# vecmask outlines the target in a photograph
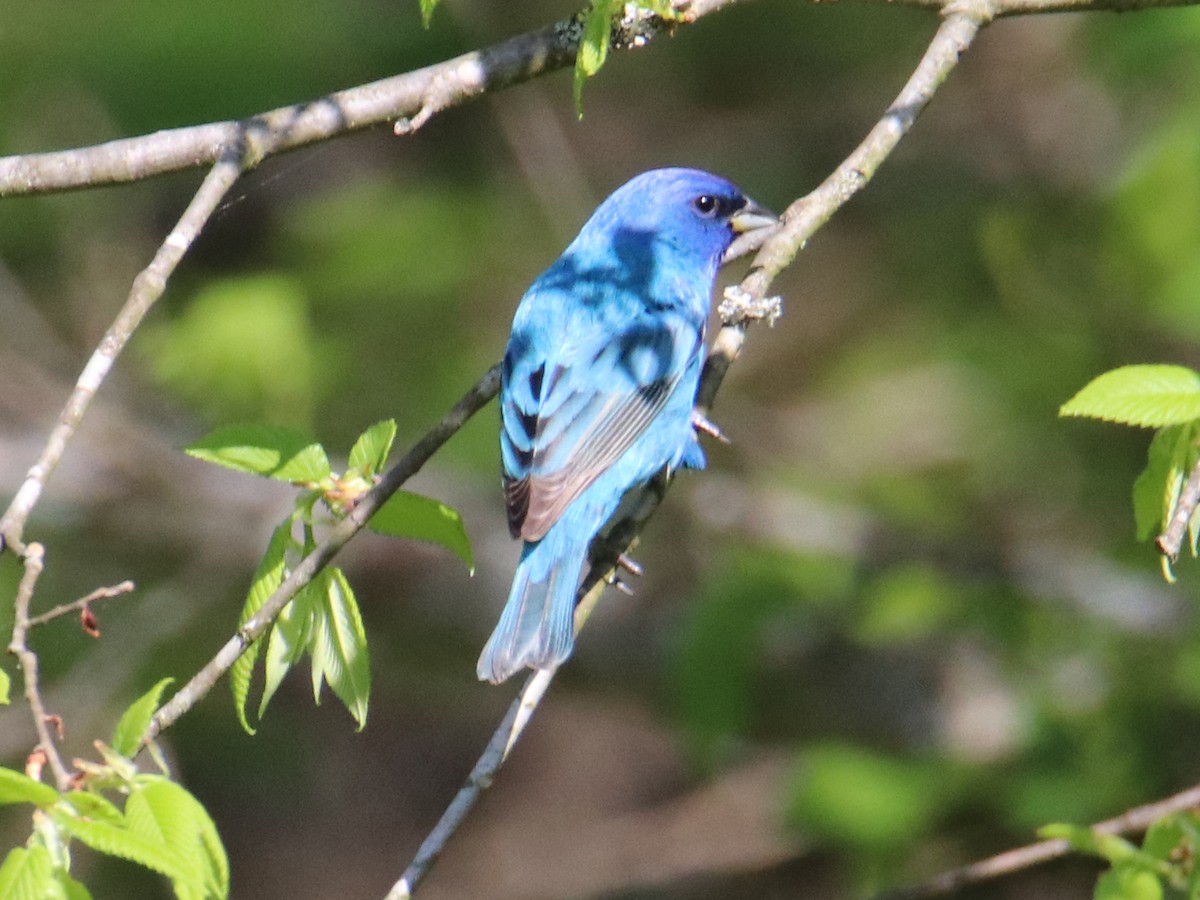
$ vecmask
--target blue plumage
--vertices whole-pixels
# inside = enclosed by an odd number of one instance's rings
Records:
[[[774,221],[725,179],[692,169],[661,169],[638,175],[605,200],[559,259],[531,285],[517,309],[503,367],[500,397],[502,465],[510,533],[525,541],[507,604],[476,668],[481,679],[499,683],[524,667],[555,668],[572,650],[575,596],[590,541],[615,511],[624,493],[667,466],[703,468],[704,456],[692,427],[693,404],[705,351],[704,336],[714,280],[723,255],[738,232]]]

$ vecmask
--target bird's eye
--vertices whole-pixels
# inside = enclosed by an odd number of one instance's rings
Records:
[[[710,218],[715,216],[720,206],[720,204],[716,197],[709,195],[701,195],[693,200],[693,205],[696,211],[702,216]]]

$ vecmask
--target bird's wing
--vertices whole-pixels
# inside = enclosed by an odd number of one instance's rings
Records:
[[[526,540],[539,540],[575,499],[643,434],[671,396],[689,362],[702,345],[702,335],[680,318],[642,317],[616,333],[597,340],[565,343],[544,355],[524,352],[520,341],[512,342],[506,359],[502,409],[505,495],[510,533]]]

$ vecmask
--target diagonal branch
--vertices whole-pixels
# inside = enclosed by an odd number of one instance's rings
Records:
[[[151,262],[135,279],[128,298],[81,373],[41,453],[0,520],[0,548],[20,543],[26,521],[40,498],[47,481],[59,462],[97,391],[145,315],[164,292],[169,278],[225,195],[243,171],[242,155],[233,151],[242,146],[238,141],[212,168],[176,225],[163,241]]]

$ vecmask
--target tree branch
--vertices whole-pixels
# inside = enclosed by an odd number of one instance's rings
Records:
[[[19,544],[28,518],[40,497],[47,481],[59,462],[98,389],[110,371],[115,361],[150,308],[162,296],[171,275],[221,201],[243,171],[241,145],[236,145],[214,165],[176,225],[163,241],[151,262],[135,279],[128,298],[81,373],[38,459],[27,475],[0,521],[0,550],[7,544]]]
[[[70,775],[63,761],[49,727],[49,719],[40,693],[38,657],[28,646],[27,637],[31,623],[29,612],[35,587],[44,566],[44,548],[37,542],[24,546],[13,545],[13,549],[23,557],[24,571],[18,587],[14,604],[14,622],[8,651],[16,657],[22,672],[25,698],[29,705],[41,749],[52,772],[58,789],[65,792],[69,787]]]
[[[1172,563],[1177,561],[1191,520],[1200,504],[1200,461],[1193,468],[1181,489],[1167,528],[1155,541],[1157,548]]]
[[[574,64],[581,27],[571,18],[431,66],[329,94],[324,97],[264,112],[240,121],[228,121],[171,129],[83,148],[0,158],[0,197],[62,191],[138,180],[215,163],[228,147],[247,143],[252,150],[250,168],[269,156],[395,120],[398,133],[410,133],[425,124],[433,115],[489,92],[499,90]],[[676,25],[655,18],[638,20],[636,33],[625,33],[618,49],[642,46]],[[693,4],[680,23],[689,24],[733,4],[737,0],[707,0]]]
[[[29,619],[27,624],[30,628],[45,624],[55,619],[86,608],[91,604],[99,600],[111,598],[132,592],[135,588],[134,582],[127,580],[115,585],[97,588],[86,595],[70,603],[59,605],[43,613]]]
[[[879,895],[875,900],[923,900],[951,895],[963,888],[1024,870],[1069,854],[1073,850],[1068,841],[1060,839],[1039,842],[1018,848],[948,871],[920,885]],[[1168,815],[1200,807],[1200,784],[1161,800],[1134,808],[1118,816],[1095,824],[1092,830],[1105,835],[1123,835],[1143,832],[1156,821]]]

